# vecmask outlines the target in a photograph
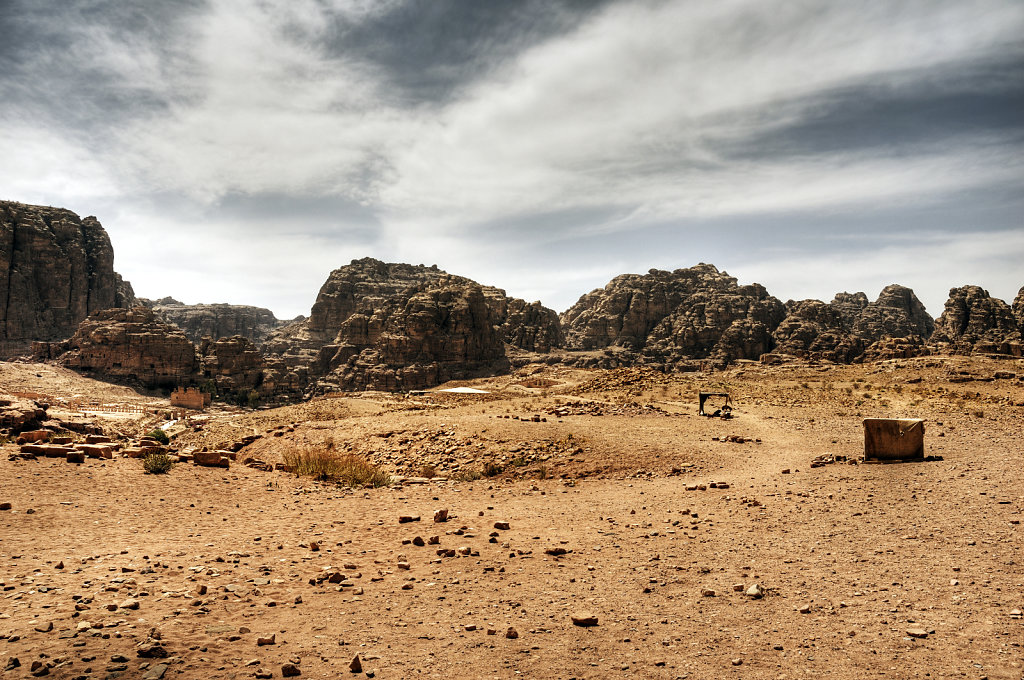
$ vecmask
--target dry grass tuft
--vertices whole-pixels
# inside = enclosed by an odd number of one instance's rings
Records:
[[[319,481],[328,481],[351,487],[382,487],[391,485],[391,475],[378,466],[355,454],[349,453],[337,453],[332,447],[324,449],[309,447],[286,452],[283,457],[284,462],[296,475],[313,477]]]

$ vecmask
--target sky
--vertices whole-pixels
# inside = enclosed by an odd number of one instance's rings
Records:
[[[912,287],[934,317],[941,313],[950,288],[972,283],[1009,302],[1024,283],[1024,4],[1018,0],[710,1],[429,0],[0,0],[0,199],[58,206],[98,218],[112,237],[116,268],[143,297],[267,306],[281,319],[307,313],[330,271],[360,257],[437,266],[561,311],[617,275],[712,263],[746,283],[759,282],[780,299],[831,298],[838,291],[865,291],[872,300],[890,282]]]

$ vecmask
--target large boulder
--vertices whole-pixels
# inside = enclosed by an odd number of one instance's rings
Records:
[[[142,306],[129,309],[112,309],[100,311],[81,322],[76,332],[69,340],[51,345],[48,349],[48,355],[67,367],[99,377],[140,384],[150,388],[175,386],[193,383],[198,376],[199,363],[195,347],[180,329],[159,319],[152,310]]]
[[[53,341],[66,339],[74,333],[78,324],[89,315],[104,309],[130,306],[135,302],[132,288],[113,269],[114,254],[108,235],[95,217],[81,218],[70,210],[0,200],[0,356],[6,357],[29,351],[32,341]]]

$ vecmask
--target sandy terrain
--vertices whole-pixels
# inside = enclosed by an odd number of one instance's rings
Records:
[[[0,541],[0,678],[32,678],[32,664],[56,678],[280,678],[293,667],[302,677],[783,678],[1023,678],[1024,669],[1024,542],[1020,522],[1024,517],[1024,361],[925,358],[849,367],[744,365],[723,373],[671,375],[532,367],[509,377],[463,383],[490,390],[490,395],[362,395],[261,411],[216,410],[196,430],[174,425],[178,449],[216,448],[258,433],[228,470],[179,464],[167,475],[146,475],[138,459],[9,461],[10,443],[0,456]],[[241,465],[246,457],[276,463],[288,449],[328,446],[365,455],[398,475],[415,477],[431,466],[441,481],[354,490]],[[863,450],[862,417],[925,417],[925,450],[942,461],[885,465],[832,464],[809,467],[822,454],[857,457]],[[104,390],[102,400],[155,400],[45,366],[1,364],[0,389],[63,395]],[[735,419],[696,416],[696,392],[722,388],[734,395]],[[114,431],[137,435],[155,420],[93,415]],[[571,616],[596,615],[595,626],[574,626]],[[473,480],[489,461],[503,473]],[[756,599],[741,592],[756,583],[766,594]],[[431,521],[442,507],[450,512],[447,523]],[[729,488],[686,489],[714,481]],[[349,670],[357,654],[363,672]]]

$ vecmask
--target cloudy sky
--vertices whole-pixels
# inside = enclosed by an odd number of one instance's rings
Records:
[[[0,198],[65,207],[100,219],[113,239],[118,268],[140,296],[267,306],[283,319],[307,312],[329,271],[361,256],[434,265],[561,310],[617,274],[713,263],[746,283],[760,282],[783,301],[863,289],[873,299],[887,283],[909,284],[937,317],[950,287],[973,282],[1010,301],[1024,282],[1024,4],[1018,0],[787,1],[345,0],[0,0]]]

